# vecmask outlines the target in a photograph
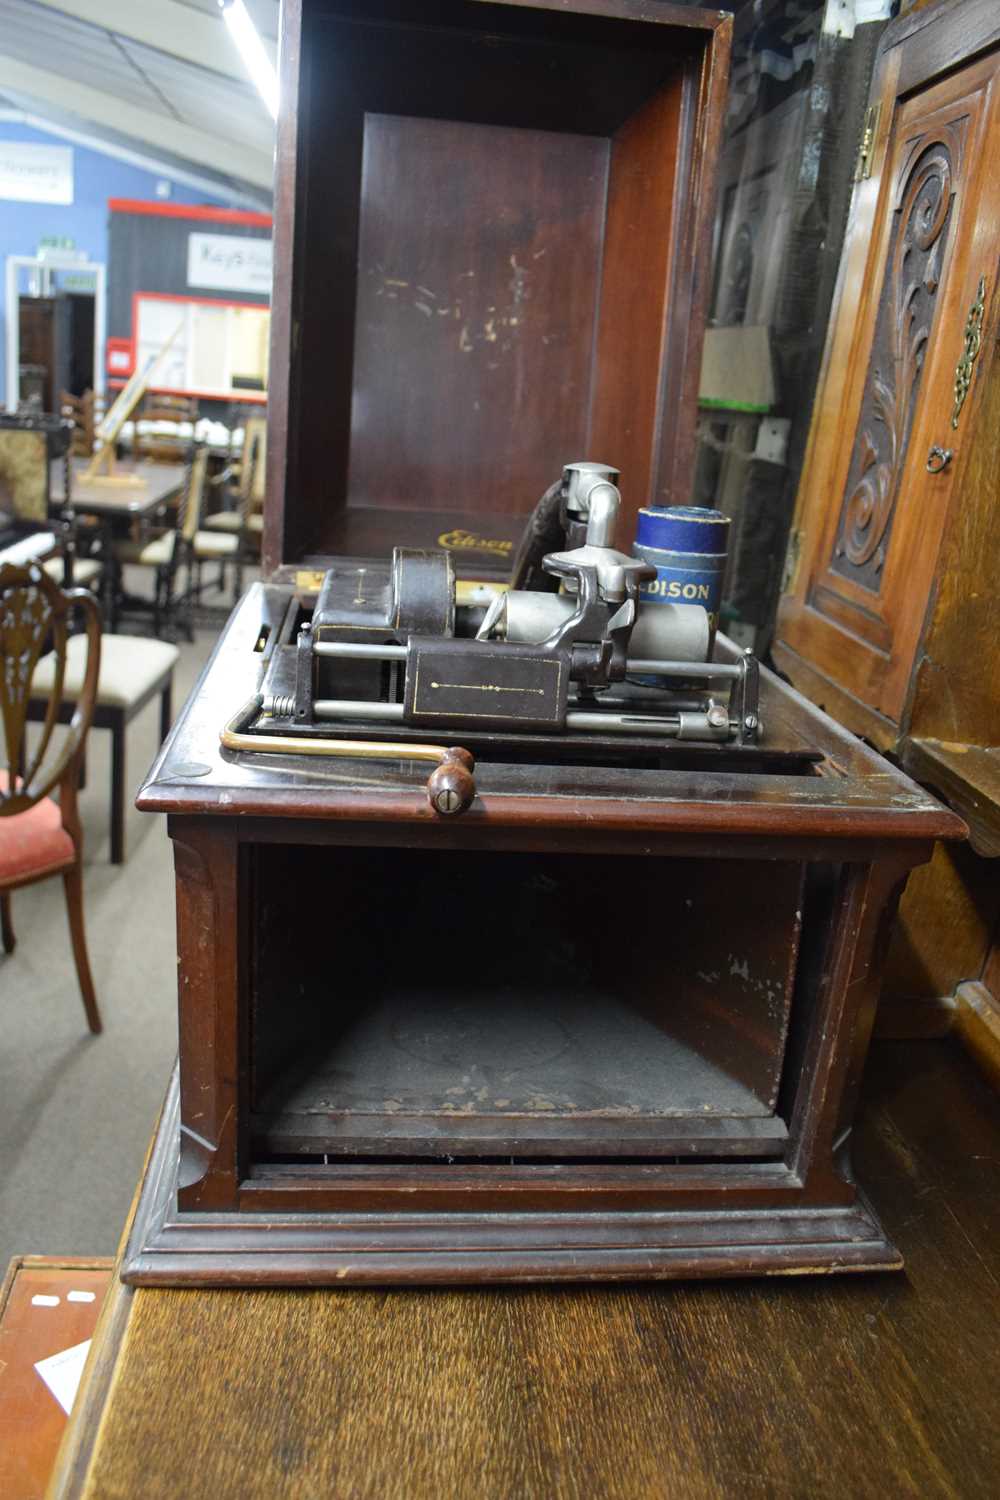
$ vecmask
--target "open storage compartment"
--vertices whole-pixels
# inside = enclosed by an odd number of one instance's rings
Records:
[[[687,859],[268,845],[253,850],[254,934],[250,959],[250,1155],[252,1168],[371,1161],[503,1162],[549,1160],[780,1157],[788,1131],[777,1107],[798,955],[803,873],[800,865]],[[720,901],[723,886],[740,898]]]
[[[665,5],[616,5],[585,12],[534,0],[505,4],[457,0],[290,0],[284,30],[281,130],[272,357],[269,501],[264,553],[267,571],[336,554],[386,555],[393,545],[443,545],[476,572],[504,571],[525,514],[570,459],[598,456],[621,467],[627,507],[687,500],[692,453],[712,175],[729,33],[720,13]]]

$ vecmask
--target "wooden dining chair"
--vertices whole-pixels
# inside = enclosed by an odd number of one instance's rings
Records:
[[[82,892],[82,828],[76,803],[85,740],[92,721],[100,664],[100,608],[86,589],[61,590],[36,563],[26,567],[0,566],[0,730],[7,768],[0,767],[0,934],[5,952],[15,951],[11,896],[14,890],[60,874],[63,879],[74,958],[89,1029],[96,1034],[102,1027],[86,948]],[[62,694],[70,625],[77,609],[84,620],[88,663],[64,741],[57,749],[52,743]],[[27,726],[34,668],[47,648],[58,660],[55,689],[37,739],[29,744]],[[58,803],[50,796],[58,790]]]
[[[115,565],[120,570],[125,565],[152,570],[154,590],[151,602],[154,634],[159,637],[163,628],[172,633],[179,626],[190,642],[194,640],[192,619],[194,550],[201,519],[209,451],[203,444],[190,449],[183,491],[171,526],[115,543],[113,551]],[[186,569],[186,590],[182,593],[178,585],[182,569]]]
[[[220,487],[224,498],[223,508],[206,517],[194,544],[198,567],[197,589],[200,597],[202,561],[217,560],[220,564],[219,586],[224,588],[224,568],[231,561],[234,565],[233,604],[241,598],[244,567],[260,561],[266,465],[266,418],[258,415],[246,420],[242,453],[238,461],[231,464],[217,477],[209,480],[209,487]]]
[[[102,637],[100,670],[91,729],[108,729],[111,739],[110,826],[110,863],[123,864],[126,856],[126,815],[127,783],[126,770],[127,726],[154,698],[159,700],[160,740],[165,739],[172,722],[173,673],[179,657],[177,645],[165,641],[105,632]],[[69,721],[87,666],[87,642],[81,634],[70,638],[65,658],[60,723]],[[42,658],[35,673],[29,718],[42,722],[54,692],[58,661],[54,652]]]
[[[72,452],[74,456],[90,459],[93,455],[96,437],[96,430],[103,416],[103,397],[88,389],[80,397],[64,390],[60,392],[59,403],[60,414],[73,425]]]
[[[193,441],[199,418],[199,404],[195,398],[171,396],[149,391],[136,417],[132,446],[133,455],[136,459],[154,462],[174,462]]]
[[[248,556],[259,555],[266,480],[266,458],[267,418],[258,414],[245,419],[242,455],[226,467],[222,474],[210,481],[210,486],[219,486],[223,495],[223,507],[205,518],[204,529],[235,533],[241,536],[241,545]]]

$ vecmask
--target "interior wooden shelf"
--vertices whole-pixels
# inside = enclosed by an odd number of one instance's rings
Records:
[[[801,867],[747,865],[723,914],[718,909],[719,884],[740,878],[735,862],[721,872],[713,860],[594,859],[534,852],[301,848],[277,844],[256,850],[247,874],[260,914],[248,963],[251,1137],[254,1162],[306,1163],[324,1158],[469,1158],[780,1157],[788,1133],[777,1106],[803,899]],[[777,956],[765,945],[780,928],[787,943]],[[656,944],[633,939],[633,930],[658,933]]]
[[[456,988],[438,994],[399,990],[367,1000],[320,1051],[290,1062],[267,1090],[256,1109],[254,1131],[265,1149],[275,1154],[386,1152],[387,1136],[406,1154],[565,1152],[570,1142],[579,1154],[639,1155],[704,1151],[778,1153],[786,1134],[785,1126],[751,1090],[669,1031],[669,999],[663,1006],[665,1021],[660,1025],[624,999],[605,992],[495,991]]]

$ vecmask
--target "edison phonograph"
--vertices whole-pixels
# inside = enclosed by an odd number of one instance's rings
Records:
[[[457,581],[447,553],[397,548],[390,561],[343,559],[300,583],[257,585],[244,600],[139,801],[168,815],[178,870],[181,1061],[125,1267],[133,1281],[505,1280],[891,1267],[899,1263],[849,1173],[850,1121],[893,903],[907,871],[958,820],[715,633],[712,609],[671,599],[670,579],[720,573],[720,554],[617,549],[618,475],[601,465],[572,464],[534,510],[507,589]],[[718,528],[718,518],[687,512],[671,521]]]
[[[688,510],[696,441],[699,364],[732,20],[716,9],[546,0],[288,0],[283,8],[262,578],[241,601],[139,795],[139,807],[166,815],[177,871],[179,1060],[124,1261],[128,1281],[180,1284],[423,1282],[726,1275],[896,1267],[900,1260],[852,1177],[850,1133],[893,909],[908,872],[962,822],[716,630],[727,518]]]
[[[427,784],[432,807],[444,817],[465,811],[474,797],[473,756],[463,743],[489,752],[559,745],[572,757],[602,748],[610,760],[661,751],[665,742],[749,749],[761,742],[757,662],[748,650],[729,662],[710,660],[724,555],[717,550],[729,525],[716,513],[687,508],[670,513],[675,531],[709,532],[712,553],[645,548],[645,557],[617,550],[620,504],[616,469],[590,462],[569,465],[536,507],[509,587],[458,585],[449,552],[396,548],[387,562],[339,559],[325,574],[310,614],[293,599],[273,643],[261,643],[268,660],[259,690],[233,717],[222,736],[224,747],[242,752],[433,760],[438,766]],[[462,737],[463,748],[421,743],[429,731]],[[705,602],[686,602],[685,594],[702,595]]]

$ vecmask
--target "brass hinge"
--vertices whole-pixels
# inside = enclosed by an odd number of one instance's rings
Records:
[[[855,182],[870,178],[872,171],[872,161],[881,112],[881,103],[870,105],[866,112],[863,131],[855,168],[854,177]]]
[[[324,582],[325,574],[323,570],[306,569],[296,571],[294,582],[295,590],[301,594],[311,594],[319,592]]]
[[[954,383],[954,406],[951,422],[952,429],[957,429],[962,409],[971,387],[975,363],[982,346],[982,327],[986,302],[986,276],[980,276],[976,295],[969,310],[964,331],[964,349],[956,367]]]

